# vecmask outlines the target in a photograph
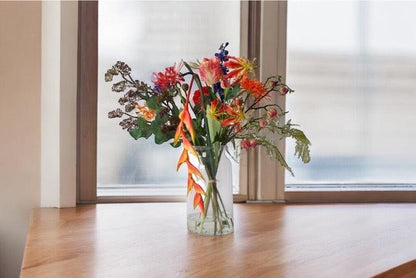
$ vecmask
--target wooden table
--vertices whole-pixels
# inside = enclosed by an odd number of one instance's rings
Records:
[[[112,204],[88,205],[65,209],[36,209],[33,214],[24,254],[21,277],[196,277],[369,277],[416,258],[416,204],[279,205],[275,204],[235,204],[235,234],[219,237],[200,237],[186,232],[185,203],[144,203],[139,204]]]

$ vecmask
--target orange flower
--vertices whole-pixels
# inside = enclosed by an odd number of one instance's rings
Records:
[[[139,110],[137,113],[138,118],[139,117],[143,117],[144,118],[148,121],[152,121],[154,119],[155,115],[155,114],[154,110],[150,109],[145,105],[142,106],[138,104],[135,106],[137,107],[135,108]]]
[[[196,208],[196,206],[199,206],[200,210],[202,213],[203,214],[205,214],[204,203],[203,199],[201,195],[202,194],[195,193],[193,205],[194,208]]]
[[[234,77],[234,81],[232,85],[234,85],[244,78],[247,77],[248,73],[250,73],[254,71],[254,67],[253,63],[246,59],[241,57],[228,56],[229,60],[225,62],[224,61],[224,66],[230,69],[230,72],[225,76],[230,79]]]
[[[234,108],[228,105],[223,105],[222,108],[223,106],[222,110],[224,111],[224,115],[226,115],[226,118],[221,122],[221,126],[223,127],[233,125],[235,125],[243,121],[244,119],[245,118],[243,109],[239,106],[234,107]]]
[[[257,99],[261,97],[269,97],[268,93],[263,84],[259,81],[254,79],[244,78],[243,78],[241,82],[241,84],[242,88],[249,92],[255,99]]]

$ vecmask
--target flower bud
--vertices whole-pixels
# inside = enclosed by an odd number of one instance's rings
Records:
[[[286,95],[289,91],[290,90],[286,87],[281,87],[283,88],[279,88],[281,89],[279,90],[281,94],[282,95]]]
[[[277,116],[277,110],[274,108],[270,109],[269,109],[267,113],[269,118],[273,119],[277,118],[278,114]]]
[[[237,133],[241,132],[243,128],[242,128],[240,124],[236,124],[235,126],[235,130]]]
[[[247,139],[243,139],[241,142],[241,147],[244,149],[249,149],[250,147],[250,143]]]
[[[268,124],[267,120],[263,119],[262,118],[259,122],[259,126],[262,127],[262,128],[267,126]]]
[[[236,106],[242,106],[243,102],[243,99],[241,98],[236,98],[234,101],[234,102]]]

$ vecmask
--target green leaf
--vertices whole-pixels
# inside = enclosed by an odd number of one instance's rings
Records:
[[[227,100],[232,99],[236,97],[240,92],[240,85],[238,84],[225,91],[224,101],[229,101]]]
[[[275,159],[279,161],[280,164],[284,167],[290,172],[293,177],[294,175],[294,174],[292,170],[287,163],[284,157],[276,145],[275,145],[271,142],[265,139],[257,139],[258,143],[266,148],[268,155]]]
[[[129,131],[129,134],[136,140],[142,137],[146,139],[148,139],[152,134],[152,130],[150,125],[146,120],[142,118],[138,118],[137,121],[138,127]]]
[[[149,109],[157,110],[156,111],[156,112],[160,109],[160,105],[157,100],[157,98],[158,97],[154,96],[152,97],[151,97],[146,100],[146,104]]]
[[[296,141],[295,151],[295,155],[299,158],[305,163],[309,163],[310,161],[310,152],[309,147],[311,144],[310,142],[303,132],[303,131],[296,129],[291,129],[291,137],[295,139]]]
[[[206,115],[208,123],[209,133],[211,134],[209,134],[211,142],[214,142],[217,135],[221,130],[221,124],[212,113],[207,112],[207,115]],[[209,105],[207,105],[207,111],[210,111],[211,106]]]

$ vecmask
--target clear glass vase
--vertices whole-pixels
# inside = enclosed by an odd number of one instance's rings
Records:
[[[195,147],[198,157],[191,157],[191,161],[204,174],[204,179],[197,179],[197,183],[203,187],[205,194],[203,197],[204,202],[205,214],[202,214],[199,208],[194,206],[194,191],[190,192],[187,199],[187,227],[190,232],[200,235],[209,235],[214,236],[232,233],[234,229],[233,214],[233,183],[235,187],[236,180],[233,182],[233,176],[236,176],[231,169],[235,169],[235,161],[239,161],[235,156],[234,148],[230,152],[230,146],[226,147],[214,144],[212,148],[204,146]]]

